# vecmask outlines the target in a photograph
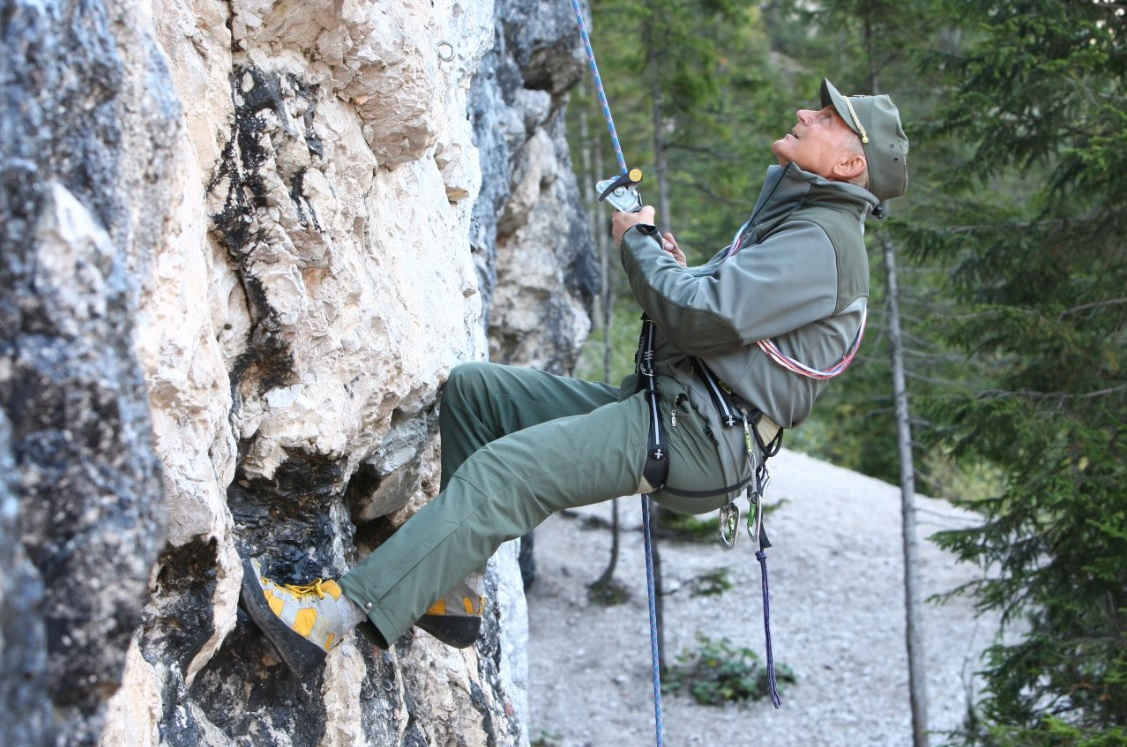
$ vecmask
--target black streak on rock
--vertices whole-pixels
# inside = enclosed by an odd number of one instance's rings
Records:
[[[199,538],[180,547],[167,547],[160,557],[157,584],[158,593],[163,601],[159,608],[159,618],[146,621],[144,647],[147,654],[163,661],[175,661],[181,672],[186,671],[192,659],[214,632],[212,608],[217,579],[217,552],[216,541]]]
[[[260,223],[259,209],[269,208],[269,185],[263,169],[272,155],[267,142],[265,114],[273,114],[281,123],[287,120],[280,77],[251,66],[237,66],[230,77],[234,106],[234,116],[231,135],[223,150],[219,166],[209,186],[209,190],[226,189],[223,209],[211,216],[214,235],[229,251],[243,286],[253,327],[246,350],[236,362],[231,373],[232,388],[237,401],[243,396],[260,396],[274,388],[291,385],[297,381],[292,354],[285,330],[260,281],[253,273],[252,264],[255,251],[266,238]]]
[[[219,653],[199,674],[189,691],[190,699],[206,714],[208,721],[241,744],[272,744],[271,734],[287,734],[293,747],[315,747],[323,742],[326,716],[320,694],[322,683],[320,675],[307,681],[297,680],[261,633],[240,609],[236,628],[228,637]],[[195,747],[201,742],[182,738],[170,729],[162,732],[162,739],[175,747]],[[186,713],[186,720],[194,723],[194,717]]]

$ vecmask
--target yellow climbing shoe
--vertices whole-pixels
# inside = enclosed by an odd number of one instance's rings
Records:
[[[308,585],[279,584],[263,576],[258,560],[243,559],[242,603],[246,612],[272,643],[281,657],[294,673],[301,677],[313,675],[323,663],[327,652],[341,641],[344,631],[338,600],[342,594],[340,586],[333,580],[323,581],[319,579]]]
[[[473,645],[479,636],[486,599],[481,592],[483,581],[481,574],[474,573],[468,577],[447,594],[433,604],[423,616],[416,622],[416,626],[448,645],[457,648],[465,648]]]

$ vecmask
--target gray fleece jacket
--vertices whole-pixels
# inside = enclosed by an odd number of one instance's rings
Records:
[[[770,338],[785,355],[819,370],[833,366],[847,353],[859,329],[869,293],[869,272],[864,240],[864,219],[879,203],[865,188],[827,180],[792,165],[771,167],[752,215],[734,240],[736,250],[723,249],[701,267],[682,268],[661,247],[660,237],[653,226],[639,225],[626,232],[621,245],[621,258],[635,298],[658,329],[654,358],[658,374],[676,379],[699,414],[707,419],[721,442],[729,442],[726,484],[732,484],[746,473],[742,428],[722,429],[706,388],[692,365],[691,356],[697,357],[738,396],[786,429],[804,422],[826,383],[786,370],[763,353],[757,341]]]

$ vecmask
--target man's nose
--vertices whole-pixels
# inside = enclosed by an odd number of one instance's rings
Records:
[[[803,124],[807,124],[809,119],[814,113],[812,110],[800,109],[796,111],[796,116],[799,122]]]

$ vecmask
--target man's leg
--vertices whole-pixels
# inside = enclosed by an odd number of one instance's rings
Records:
[[[554,511],[602,501],[636,492],[645,461],[650,414],[642,394],[617,402],[614,388],[522,369],[476,364],[456,369],[442,401],[447,413],[441,425],[444,439],[443,490],[369,557],[341,579],[302,587],[283,586],[262,577],[246,562],[243,595],[247,609],[297,674],[309,673],[344,632],[366,615],[387,641],[394,641],[464,576],[482,566],[503,541],[524,535]],[[682,409],[668,435],[672,482],[689,486],[699,481],[711,482],[721,472],[715,443],[689,409]],[[676,508],[694,513],[706,509],[710,499]],[[663,394],[663,400],[680,399],[676,391]],[[662,418],[673,420],[664,401]]]
[[[443,486],[448,488],[343,579],[304,586],[280,585],[263,576],[250,560],[244,561],[243,601],[246,608],[296,674],[308,675],[318,668],[326,652],[366,613],[378,626],[384,643],[394,640],[467,573],[482,566],[501,541],[525,534],[556,509],[634,493],[644,458],[648,414],[640,397],[617,404],[617,388],[523,369],[487,364],[469,364],[455,368],[444,391],[440,424],[443,436]],[[541,433],[494,447],[493,441],[511,432],[518,436],[543,429]],[[529,507],[511,505],[531,493]],[[590,412],[602,406],[614,408],[614,413]],[[352,595],[341,592],[344,586],[354,587]],[[591,450],[605,438],[606,448]],[[583,423],[563,425],[578,416]],[[472,454],[477,465],[464,465]],[[546,491],[533,494],[542,481]],[[451,555],[462,559],[455,563],[447,560]],[[470,515],[484,507],[479,517]]]
[[[464,461],[481,447],[501,437],[540,423],[568,416],[586,414],[600,407],[617,401],[619,389],[610,385],[555,375],[531,369],[488,363],[469,363],[455,366],[442,390],[439,414],[441,442],[441,490],[445,488],[451,478]]]
[[[595,503],[636,492],[646,456],[648,413],[643,397],[638,396],[606,405],[588,414],[561,418],[523,428],[485,444],[466,456],[438,496],[409,520],[377,550],[338,581],[346,596],[361,607],[387,641],[394,641],[424,614],[433,602],[472,571],[482,566],[502,542],[524,535],[552,513],[565,508]],[[489,392],[490,401],[503,410],[523,400],[536,407],[537,397],[526,400],[510,392]],[[491,429],[487,421],[497,417],[478,416],[479,437]]]
[[[557,376],[532,369],[485,363],[470,363],[455,366],[443,388],[440,412],[440,428],[442,440],[442,490],[464,461],[481,447],[503,436],[546,421],[568,416],[584,414],[618,400],[619,389],[604,384]],[[450,646],[465,647],[473,644],[479,636],[485,604],[483,568],[478,568],[439,597],[414,624]]]

